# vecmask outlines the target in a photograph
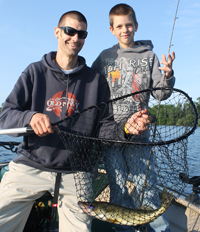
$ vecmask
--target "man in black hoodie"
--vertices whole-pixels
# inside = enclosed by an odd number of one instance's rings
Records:
[[[79,12],[73,10],[62,15],[57,27],[55,29],[55,36],[58,41],[58,48],[57,52],[51,52],[43,57],[41,61],[31,64],[24,70],[4,104],[0,118],[0,124],[1,128],[14,128],[23,127],[30,125],[33,129],[35,133],[28,136],[28,144],[25,135],[23,141],[18,148],[18,157],[9,164],[9,171],[4,175],[0,188],[0,225],[1,231],[7,232],[16,231],[23,231],[26,222],[35,199],[39,198],[48,190],[53,196],[54,192],[55,181],[57,173],[62,173],[61,183],[60,184],[58,204],[59,222],[59,231],[78,231],[87,232],[91,230],[91,218],[81,210],[77,204],[76,191],[73,175],[69,160],[69,153],[64,147],[58,135],[54,133],[51,123],[59,120],[92,105],[109,100],[110,93],[105,78],[101,75],[87,66],[84,57],[77,56],[84,44],[87,33],[87,22],[84,16]],[[90,117],[90,126],[79,128],[79,133],[83,133],[89,136],[94,136],[95,128],[97,124],[97,120],[94,113],[93,118]],[[64,128],[65,123],[59,127]],[[107,112],[103,118],[109,114]],[[82,125],[81,120],[78,124]]]
[[[57,52],[51,52],[43,57],[41,61],[30,64],[22,73],[10,94],[4,104],[0,118],[0,126],[2,129],[24,127],[29,125],[34,129],[34,134],[29,135],[28,140],[26,135],[17,150],[18,155],[16,159],[9,163],[9,170],[3,177],[0,187],[0,225],[1,231],[7,232],[16,231],[23,231],[26,222],[35,199],[39,198],[47,191],[53,195],[54,191],[55,181],[57,173],[62,173],[59,191],[58,207],[59,219],[59,231],[79,231],[86,232],[91,231],[91,218],[80,209],[77,203],[76,190],[73,175],[69,159],[69,155],[74,155],[72,150],[65,148],[57,133],[53,133],[53,129],[51,124],[93,105],[108,101],[110,97],[110,92],[105,78],[99,73],[87,66],[84,58],[78,55],[84,44],[87,33],[87,22],[84,16],[79,12],[73,10],[62,15],[55,30],[55,36],[58,41],[58,48]],[[76,132],[87,136],[114,137],[115,124],[112,113],[109,109],[98,112],[85,112],[83,116],[78,118],[73,128]],[[59,125],[60,129],[67,129],[65,122]],[[88,189],[92,188],[89,181],[85,188]],[[12,136],[20,136],[16,134]]]

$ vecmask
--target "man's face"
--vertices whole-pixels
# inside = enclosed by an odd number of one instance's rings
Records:
[[[116,36],[120,45],[124,48],[126,48],[134,46],[134,35],[138,28],[138,24],[135,24],[133,20],[131,15],[122,15],[116,16],[116,14],[113,18],[113,27],[110,27],[111,33]]]
[[[73,35],[75,36],[70,36],[66,34],[65,34],[63,30],[57,27],[55,29],[55,35],[58,40],[58,52],[60,52],[64,55],[68,57],[77,57],[84,44],[85,40],[86,39],[80,39],[78,36],[78,34]],[[85,30],[86,32],[87,27],[86,23],[82,22],[79,22],[78,20],[68,17],[66,17],[63,27],[68,26],[73,28],[77,30]]]

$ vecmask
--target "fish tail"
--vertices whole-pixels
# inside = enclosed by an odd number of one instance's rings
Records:
[[[170,204],[173,199],[174,195],[172,192],[170,193],[169,194],[164,186],[162,196],[162,201],[161,206],[166,207],[167,208]]]
[[[174,194],[172,193],[168,193],[166,189],[167,188],[163,188],[162,197],[162,202],[160,207],[156,210],[155,209],[154,218],[155,219],[159,216],[165,212],[170,205],[170,204],[173,199]]]

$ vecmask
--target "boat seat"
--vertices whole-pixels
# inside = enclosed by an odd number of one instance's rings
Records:
[[[193,185],[192,186],[192,188],[193,192],[187,197],[186,196],[186,200],[192,203],[199,204],[200,204],[200,198],[198,194],[200,193],[200,176],[194,176],[190,178],[189,177],[186,173],[181,173],[180,172],[179,177],[182,181],[183,182],[189,184]]]
[[[199,188],[200,182],[200,176],[194,176],[190,178],[189,177],[188,175],[184,173],[181,173],[180,172],[179,177],[182,181],[183,182],[188,184],[192,184],[193,186],[193,191],[197,193],[200,193],[200,186]]]
[[[0,173],[0,182],[5,172],[7,172],[9,169],[8,165],[6,165],[2,167]]]

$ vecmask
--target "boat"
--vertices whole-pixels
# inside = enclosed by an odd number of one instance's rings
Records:
[[[200,193],[200,189],[198,186],[200,182],[196,184],[192,182],[193,186],[193,192],[188,196],[187,196],[183,194],[178,197],[174,198],[171,204],[168,209],[164,213],[167,218],[169,222],[171,232],[195,232],[200,231],[200,199],[198,193]],[[110,223],[102,221],[99,220],[95,218],[93,221],[92,226],[92,232],[114,232],[115,230]],[[2,162],[3,163],[0,163],[1,177],[3,175],[6,170],[7,172],[7,166],[9,162]],[[47,194],[42,200],[43,201],[51,201],[52,197]],[[53,232],[59,231],[57,230],[59,229],[55,229],[55,223],[57,228],[58,224],[58,216],[56,219],[56,224],[54,221],[54,229],[49,230]],[[200,177],[191,177],[193,178],[189,178],[189,180],[198,179],[199,181]],[[100,173],[101,172],[106,172],[101,169]],[[171,188],[170,191],[172,191]],[[190,182],[192,181],[187,181]],[[40,198],[39,201],[41,200]]]
[[[187,201],[187,197],[182,195],[181,197],[175,198],[172,202],[171,206],[166,210],[164,214],[168,218],[170,226],[170,231],[173,232],[195,232],[200,231],[200,209],[199,205],[188,200]]]
[[[173,200],[171,205],[170,206],[165,212],[165,216],[168,218],[170,226],[170,230],[173,232],[195,232],[200,231],[200,199],[198,193],[200,193],[200,181],[199,183],[200,178],[199,176],[195,176],[191,178],[187,177],[184,182],[188,184],[193,184],[192,188],[193,192],[188,196],[184,194],[182,194],[178,197]]]

